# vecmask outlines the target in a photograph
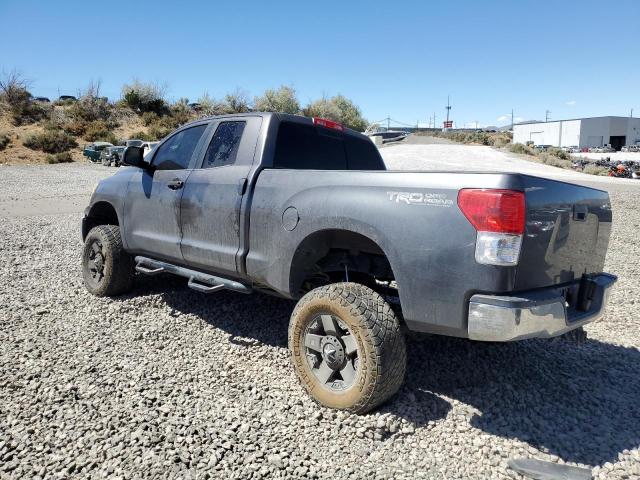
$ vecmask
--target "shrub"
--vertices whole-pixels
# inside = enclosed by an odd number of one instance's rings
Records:
[[[69,116],[75,120],[90,122],[101,120],[105,121],[109,121],[114,107],[109,103],[107,98],[100,96],[100,82],[91,81],[85,91],[79,97],[77,101],[71,103],[67,111]]]
[[[251,107],[249,101],[247,93],[237,88],[233,93],[227,94],[224,101],[226,112],[224,113],[245,113],[251,111]]]
[[[573,167],[573,163],[571,161],[563,159],[555,155],[545,152],[541,152],[538,156],[541,162],[548,165],[566,169],[570,169]]]
[[[77,136],[83,136],[87,129],[87,123],[83,120],[74,120],[69,122],[63,126],[64,131],[72,135]]]
[[[279,112],[283,113],[296,114],[300,112],[300,105],[295,91],[292,87],[282,86],[276,90],[270,89],[266,90],[262,96],[254,98],[254,107],[256,111],[271,112]]]
[[[0,78],[0,99],[5,110],[7,110],[13,124],[18,125],[35,122],[45,118],[50,111],[52,107],[32,101],[32,96],[28,89],[29,81],[23,78],[21,74],[14,70]]]
[[[148,137],[150,137],[150,141],[154,141],[159,140],[165,137],[174,130],[174,128],[157,124],[150,127],[149,130]]]
[[[607,176],[609,173],[609,168],[601,166],[598,166],[594,164],[589,164],[584,167],[583,172],[584,173],[595,175],[603,176]]]
[[[149,126],[153,124],[158,122],[160,117],[157,113],[153,112],[144,112],[141,117],[143,122],[145,126]]]
[[[167,111],[167,106],[165,100],[166,87],[155,83],[146,83],[135,80],[132,83],[123,85],[122,90],[122,99],[125,104],[138,113],[150,112],[154,112],[160,115]]]
[[[155,141],[158,139],[149,133],[147,133],[142,131],[138,131],[138,132],[133,133],[131,137],[132,138],[138,139],[146,141]]]
[[[513,153],[519,154],[532,155],[532,156],[536,154],[534,150],[531,148],[525,145],[520,143],[515,143],[517,144],[508,144],[507,149]]]
[[[63,153],[51,154],[47,155],[47,163],[51,164],[66,163],[70,163],[74,161],[72,156],[70,152],[61,152]]]
[[[7,134],[3,133],[0,133],[0,151],[4,150],[9,144],[11,142],[10,138]]]
[[[200,105],[200,111],[203,117],[204,116],[221,115],[227,113],[227,109],[226,104],[222,101],[217,100],[205,92],[197,101]]]
[[[68,134],[58,130],[43,131],[42,133],[34,134],[25,139],[24,144],[27,147],[34,150],[40,150],[49,153],[61,153],[77,146],[76,141],[70,136]]]
[[[324,97],[309,104],[303,111],[304,115],[311,117],[318,117],[325,118],[336,121],[354,130],[361,131],[365,130],[368,124],[366,120],[362,117],[360,110],[352,101],[341,95],[338,95],[331,98]]]
[[[99,120],[87,124],[83,138],[90,141],[107,141],[114,144],[116,139],[114,134],[105,121]]]
[[[551,147],[544,152],[548,154],[564,160],[568,160],[571,158],[569,154],[560,148],[555,147]]]

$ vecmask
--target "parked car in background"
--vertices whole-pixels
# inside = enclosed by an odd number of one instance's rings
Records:
[[[624,146],[621,148],[621,152],[640,152],[640,146],[638,145],[626,145],[628,146]]]
[[[541,144],[539,145],[535,145],[534,147],[535,149],[543,151],[553,147],[552,145],[545,144]]]
[[[565,147],[562,147],[562,150],[568,153],[579,153],[580,151],[580,150],[579,146],[569,146]]]
[[[105,148],[114,146],[112,143],[106,142],[94,142],[85,146],[83,150],[83,155],[93,162],[99,162],[100,158],[102,152]]]
[[[36,96],[38,97],[33,97],[32,100],[35,101],[45,103],[49,103],[50,101],[50,99],[46,97],[40,96]]]
[[[69,95],[61,95],[58,100],[64,102],[73,102],[77,101],[77,98],[75,96]]]
[[[100,157],[103,166],[111,166],[112,163],[118,168],[121,164],[122,157],[126,146],[110,146],[112,147],[107,147],[102,150]]]
[[[151,151],[161,142],[158,141],[154,142],[143,142],[141,146],[143,147],[143,156],[145,156],[151,152]]]
[[[128,139],[130,140],[126,140],[125,145],[126,147],[133,146],[139,147],[143,145],[144,141],[139,139]]]

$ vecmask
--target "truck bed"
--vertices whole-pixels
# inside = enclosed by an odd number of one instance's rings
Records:
[[[392,267],[407,325],[413,330],[467,337],[468,300],[476,293],[503,294],[577,281],[583,273],[599,273],[603,270],[611,223],[611,210],[607,193],[594,189],[516,173],[402,172],[280,170],[266,169],[259,174],[251,203],[251,222],[246,263],[247,274],[257,282],[268,285],[284,296],[296,297],[295,278],[291,276],[297,248],[307,237],[322,230],[345,229],[367,238],[379,245]],[[526,227],[518,266],[509,267],[477,264],[474,254],[476,231],[458,208],[457,195],[461,188],[511,189],[526,192]],[[270,221],[275,212],[282,217],[282,223]]]

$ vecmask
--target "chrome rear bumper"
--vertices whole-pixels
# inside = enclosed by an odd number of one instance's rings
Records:
[[[557,336],[594,321],[601,317],[607,302],[610,289],[618,279],[613,275],[602,273],[576,282],[567,286],[557,287],[518,294],[513,296],[501,296],[478,294],[472,296],[469,303],[468,326],[468,335],[470,339],[484,341],[511,341],[529,338],[548,338]]]

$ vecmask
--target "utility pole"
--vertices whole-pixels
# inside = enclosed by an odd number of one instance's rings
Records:
[[[478,121],[476,120],[475,123],[475,127],[477,131],[478,128]]]
[[[389,131],[390,127],[390,118],[388,115],[387,120],[387,128]]]
[[[633,108],[631,108],[630,115],[631,118],[633,118]]]
[[[545,115],[545,122],[548,122],[549,120],[549,114],[552,112],[548,110],[546,110]]]
[[[450,97],[448,94],[447,100],[447,104],[446,109],[447,113],[446,118],[446,123],[448,126],[450,112],[451,108],[450,101]]]
[[[512,107],[511,114],[511,131],[513,131],[514,125],[514,111]]]

